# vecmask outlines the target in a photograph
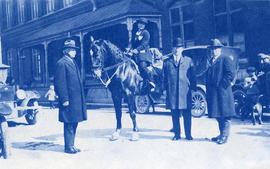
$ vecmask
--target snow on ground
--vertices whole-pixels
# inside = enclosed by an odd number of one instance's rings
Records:
[[[38,117],[38,123],[33,126],[26,125],[23,118],[17,119],[10,123],[13,127],[9,128],[12,156],[8,160],[0,159],[0,169],[153,169],[259,169],[270,169],[270,122],[269,120],[262,125],[253,126],[250,121],[243,122],[236,119],[232,121],[231,136],[229,142],[224,145],[218,145],[208,140],[218,134],[218,130],[216,121],[207,117],[197,118],[193,118],[192,131],[194,141],[188,141],[184,139],[175,142],[170,140],[174,135],[168,131],[172,126],[171,118],[168,113],[160,107],[155,114],[137,114],[137,120],[140,131],[140,140],[135,142],[129,140],[132,133],[132,123],[125,109],[122,117],[123,127],[120,139],[116,141],[109,141],[110,136],[116,125],[116,121],[113,108],[100,108],[88,110],[88,120],[79,124],[77,132],[76,145],[83,152],[73,155],[63,153],[63,125],[57,121],[58,116],[57,111],[44,108],[40,113]],[[181,136],[184,138],[184,131]],[[182,132],[184,129],[182,124]]]

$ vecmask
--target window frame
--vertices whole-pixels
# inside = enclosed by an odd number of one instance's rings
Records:
[[[171,41],[173,41],[175,37],[174,37],[172,29],[172,27],[176,26],[180,26],[180,37],[182,38],[185,45],[185,46],[189,47],[190,46],[194,46],[195,43],[194,42],[195,39],[194,36],[190,39],[188,39],[186,38],[186,34],[184,28],[185,30],[185,25],[188,24],[193,23],[193,35],[194,33],[194,13],[191,19],[185,20],[184,19],[184,12],[183,8],[189,6],[193,7],[192,6],[192,3],[188,3],[186,4],[180,5],[169,9],[170,25],[171,37],[172,37]],[[172,22],[172,14],[171,10],[175,9],[178,8],[179,10],[179,14],[180,18],[179,22],[173,23]]]

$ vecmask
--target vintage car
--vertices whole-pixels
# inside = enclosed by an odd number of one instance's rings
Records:
[[[25,117],[26,121],[31,125],[36,124],[37,120],[36,121],[36,116],[39,111],[38,99],[40,98],[40,94],[38,92],[34,91],[25,91],[21,89],[16,90],[14,85],[8,84],[6,83],[8,71],[9,66],[2,64],[0,64],[0,151],[1,155],[5,158],[7,158],[9,153],[8,147],[7,134],[8,124],[7,122],[8,120],[20,117]]]
[[[192,112],[193,117],[200,117],[204,115],[207,111],[206,92],[205,82],[206,80],[206,73],[209,67],[210,66],[209,61],[211,58],[212,53],[210,48],[207,47],[209,46],[194,46],[192,47],[187,48],[183,51],[183,55],[191,57],[195,65],[196,70],[197,84],[197,90],[192,93]],[[164,93],[160,98],[162,99],[152,99],[151,95],[139,96],[137,96],[135,100],[135,104],[137,109],[137,112],[142,113],[148,112],[150,106],[156,104],[164,103],[165,102],[165,98]],[[238,70],[238,60],[240,52],[241,51],[237,48],[229,47],[226,46],[222,47],[222,54],[232,58],[233,59],[236,70]]]

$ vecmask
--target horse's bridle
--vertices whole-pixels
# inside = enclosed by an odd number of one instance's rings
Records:
[[[108,78],[108,79],[105,83],[103,80],[101,77],[102,76],[98,76],[99,79],[103,85],[107,88],[108,86],[111,82],[111,81],[117,73],[119,71],[119,67],[126,63],[128,60],[125,60],[121,62],[111,66],[103,68],[101,72],[102,74],[102,72],[106,72],[106,74]],[[114,73],[113,73],[111,77],[109,77],[107,71],[112,69],[116,68],[117,66],[117,68]]]

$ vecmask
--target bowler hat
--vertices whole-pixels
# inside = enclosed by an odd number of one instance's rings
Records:
[[[143,18],[142,18],[136,22],[142,24],[146,25],[148,23],[147,19]]]
[[[210,44],[209,48],[220,48],[224,46],[220,41],[219,39],[211,39],[211,46]]]
[[[63,49],[71,48],[75,49],[79,49],[80,48],[76,46],[75,40],[71,39],[66,39],[68,40],[65,40],[64,44]]]
[[[173,41],[173,47],[180,47],[184,46],[183,39],[179,37],[177,38]]]

